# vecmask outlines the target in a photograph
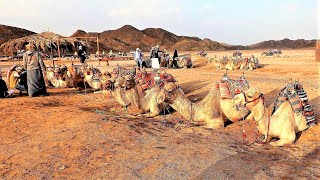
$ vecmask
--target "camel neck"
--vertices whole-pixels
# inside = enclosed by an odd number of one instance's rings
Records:
[[[261,133],[266,134],[267,134],[267,129],[269,128],[268,119],[268,111],[266,107],[264,105],[263,99],[259,99],[259,101],[251,110],[254,114],[253,118],[258,124],[258,129]]]
[[[182,93],[180,89],[177,89],[176,96],[171,105],[170,103],[170,106],[178,112],[184,117],[189,120],[190,120],[191,116],[191,101],[188,100]]]

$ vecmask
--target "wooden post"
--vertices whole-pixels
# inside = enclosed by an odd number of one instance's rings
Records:
[[[97,46],[98,56],[99,66],[100,68],[100,55],[99,42],[99,37],[97,37]]]
[[[59,61],[59,65],[61,65],[61,58],[60,45],[60,39],[57,40],[58,46],[58,51]]]
[[[98,57],[100,56],[99,42],[99,37],[97,37],[97,45]]]
[[[52,47],[53,43],[51,38],[50,41],[50,53],[51,51],[50,60],[51,58],[53,68],[55,68],[55,65],[53,55],[53,51]]]

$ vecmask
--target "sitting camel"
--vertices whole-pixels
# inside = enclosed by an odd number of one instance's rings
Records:
[[[219,65],[218,69],[221,69],[234,70],[234,67],[235,65],[233,60],[229,59],[225,56],[225,58],[224,56],[220,62],[219,61]]]
[[[118,102],[122,105],[126,107],[130,105],[130,104],[134,107],[140,111],[140,113],[147,113],[149,112],[148,116],[150,117],[154,117],[160,114],[162,110],[162,105],[157,103],[157,97],[160,91],[160,90],[159,86],[156,86],[150,89],[146,94],[146,96],[141,90],[139,85],[135,83],[135,81],[133,77],[129,75],[125,76],[121,76],[115,79],[114,81],[110,80],[103,82],[103,90],[110,90],[112,94]]]
[[[84,77],[83,74],[83,70],[79,67],[78,67],[73,64],[67,68],[67,77],[66,79],[68,88],[69,87],[78,87],[83,85],[84,84],[83,77]]]
[[[46,72],[46,77],[49,82],[49,85],[51,85],[57,88],[62,87],[67,87],[67,80],[66,82],[67,74],[67,67],[57,67],[53,68],[49,67]]]
[[[83,80],[86,85],[88,85],[95,90],[97,90],[101,89],[101,80],[100,82],[101,71],[99,69],[95,68],[93,68],[92,66],[87,68],[83,71],[84,80]]]
[[[172,82],[167,82],[164,86],[160,91],[158,98],[158,104],[164,102],[169,103],[170,106],[177,111],[184,117],[192,122],[201,124],[204,123],[206,128],[220,128],[224,126],[224,121],[221,117],[219,105],[219,98],[217,97],[218,91],[218,87],[213,87],[208,94],[202,101],[195,103],[190,102],[185,96],[183,91],[176,83]]]
[[[273,137],[279,138],[279,140],[274,142],[270,142],[270,145],[277,146],[282,146],[291,144],[295,141],[296,137],[296,133],[307,129],[307,125],[305,115],[304,117],[302,113],[298,114],[294,113],[290,104],[288,101],[283,102],[275,112],[271,115],[266,107],[263,94],[255,89],[249,89],[242,93],[237,95],[233,98],[234,104],[245,106],[251,110],[250,115],[245,119],[254,119],[258,124],[257,128],[265,137],[265,142],[269,142]]]
[[[115,85],[115,79],[108,73],[106,73],[101,76],[101,89],[103,94],[105,94],[109,91],[111,94],[116,100],[116,101],[120,103],[120,105],[126,108],[132,103],[128,101],[126,97],[125,92],[123,88],[116,88]]]
[[[192,68],[193,64],[192,65],[191,55],[189,54],[181,56],[175,58],[172,62],[172,66],[171,64],[172,68],[173,66],[177,68]]]

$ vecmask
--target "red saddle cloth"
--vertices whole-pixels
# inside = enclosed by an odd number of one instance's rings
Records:
[[[136,80],[135,78],[136,83],[140,84],[143,90],[151,89],[151,88],[156,86],[157,84],[161,87],[163,87],[166,82],[175,82],[175,80],[171,74],[165,73],[161,73],[158,77],[160,78],[157,82],[154,78],[158,76],[152,72],[143,72],[141,73],[136,74]]]

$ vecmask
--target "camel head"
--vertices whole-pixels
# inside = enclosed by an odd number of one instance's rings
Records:
[[[114,84],[116,88],[117,87],[124,88],[128,90],[129,89],[133,88],[135,85],[135,80],[133,76],[129,75],[124,75],[126,76],[121,76],[116,79]]]
[[[103,90],[107,90],[111,91],[115,90],[115,86],[114,84],[115,82],[113,78],[107,74],[103,74],[101,77],[101,89]]]
[[[244,106],[250,109],[260,102],[258,100],[261,98],[263,98],[263,94],[259,91],[255,89],[251,88],[241,93],[236,95],[233,99],[233,105]]]
[[[158,95],[157,99],[157,103],[160,104],[164,102],[171,104],[175,97],[175,94],[179,88],[179,85],[177,83],[173,82],[167,82],[169,83],[165,83],[165,85],[161,89],[159,94]]]

